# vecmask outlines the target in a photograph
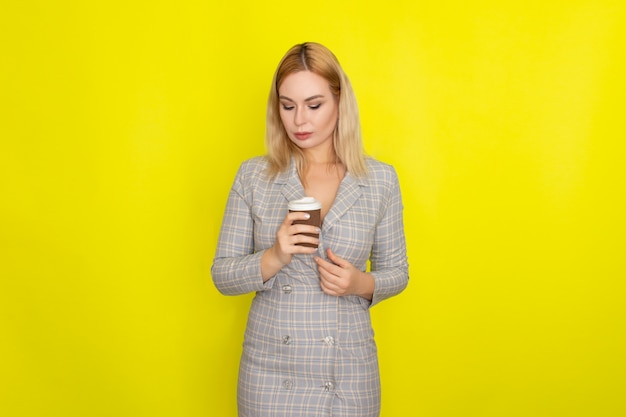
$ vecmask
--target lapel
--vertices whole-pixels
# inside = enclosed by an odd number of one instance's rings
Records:
[[[367,185],[366,179],[358,179],[347,172],[339,187],[337,194],[333,203],[323,222],[322,231],[329,231],[337,221],[352,207],[362,194],[362,188]],[[282,184],[281,189],[281,193],[287,201],[299,199],[305,196],[304,189],[297,173],[294,160],[292,159],[289,169],[277,175],[273,182],[277,184]]]
[[[362,187],[366,184],[362,179],[357,179],[348,172],[342,181],[334,201],[323,222],[322,229],[324,231],[330,230],[337,221],[352,207],[362,194]]]
[[[274,183],[278,184],[282,184],[281,189],[281,193],[285,198],[287,202],[304,197],[304,189],[298,177],[294,160],[292,157],[290,168],[278,174],[274,179]]]

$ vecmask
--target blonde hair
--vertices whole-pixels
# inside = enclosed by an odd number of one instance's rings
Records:
[[[287,76],[300,71],[310,71],[326,79],[329,83],[330,89],[334,97],[338,102],[338,122],[333,135],[333,146],[337,161],[343,163],[348,172],[356,176],[364,175],[366,171],[361,134],[357,101],[348,78],[344,72],[334,54],[321,44],[310,42],[294,45],[280,61],[273,78],[267,106],[266,137],[267,158],[269,162],[269,175],[273,176],[284,171],[290,166],[291,157],[295,158],[297,169],[301,179],[306,168],[306,160],[301,149],[290,140],[281,121],[279,110],[279,87]]]

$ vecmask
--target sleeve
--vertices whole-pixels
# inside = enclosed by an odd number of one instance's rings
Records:
[[[391,168],[386,188],[387,192],[383,196],[388,203],[376,228],[372,252],[370,257],[371,273],[374,278],[375,287],[370,307],[386,299],[398,294],[405,289],[408,283],[408,265],[406,244],[403,221],[403,207],[398,178],[395,170]]]
[[[216,252],[211,271],[213,281],[218,291],[226,295],[239,295],[271,288],[274,277],[264,283],[261,272],[261,257],[265,251],[254,252],[254,222],[252,214],[252,199],[246,189],[246,171],[243,163],[237,174],[229,194],[219,236]]]

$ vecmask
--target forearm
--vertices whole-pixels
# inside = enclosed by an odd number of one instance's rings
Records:
[[[359,283],[359,287],[357,291],[357,295],[369,301],[372,300],[375,288],[375,284],[374,277],[370,273],[362,272],[360,276]]]
[[[280,260],[275,251],[275,247],[268,248],[270,249],[265,250],[261,258],[261,275],[264,283],[267,281],[278,273],[282,268],[285,264]]]
[[[372,301],[372,306],[388,298],[395,296],[404,290],[408,283],[408,272],[406,264],[399,267],[373,271],[369,274],[373,277],[375,287],[373,292]]]
[[[261,278],[261,260],[263,252],[248,255],[233,257],[215,257],[211,272],[214,283],[217,289],[222,293],[226,295],[238,295],[263,290],[264,288],[264,282]]]

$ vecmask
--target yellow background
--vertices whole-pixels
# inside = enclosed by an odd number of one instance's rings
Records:
[[[625,187],[626,7],[623,0],[376,2],[322,0],[315,2],[144,1],[64,2],[2,1],[0,23],[0,416],[234,416],[237,366],[250,296],[224,298],[212,286],[209,271],[228,190],[240,161],[263,153],[265,103],[273,71],[282,54],[293,44],[311,39],[326,44],[337,54],[353,82],[359,100],[367,152],[397,167],[403,191],[411,277],[407,291],[372,310],[379,349],[383,389],[383,417],[487,417],[626,416]]]

